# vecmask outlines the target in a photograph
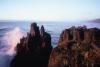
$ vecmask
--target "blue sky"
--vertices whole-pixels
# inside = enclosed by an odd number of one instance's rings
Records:
[[[29,20],[44,21],[70,21],[85,20],[89,20],[93,19],[100,18],[100,0],[0,0],[0,19],[3,20]]]

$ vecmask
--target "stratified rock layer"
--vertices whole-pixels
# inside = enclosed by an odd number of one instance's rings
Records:
[[[79,28],[71,27],[73,28],[66,29],[61,33],[59,41],[57,47],[54,48],[51,53],[49,61],[48,67],[100,67],[100,29],[94,28],[88,29],[84,26],[82,27],[77,27]]]
[[[50,34],[49,34],[46,32],[45,31],[43,26],[42,26],[40,31],[39,32],[39,28],[36,23],[32,23],[31,26],[30,31],[27,35],[27,37],[22,37],[24,38],[20,39],[20,43],[17,44],[16,49],[17,53],[15,57],[12,61],[11,63],[11,67],[47,67],[48,66],[48,62],[50,54],[52,49],[51,42],[51,38]]]

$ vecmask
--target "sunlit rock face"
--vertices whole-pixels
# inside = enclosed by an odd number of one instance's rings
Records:
[[[30,31],[31,32],[27,33],[27,37],[22,37],[24,38],[20,39],[20,43],[17,44],[16,49],[17,53],[15,57],[12,61],[11,63],[11,67],[47,67],[48,66],[48,62],[50,54],[52,49],[51,42],[51,37],[49,33],[48,35],[47,31],[46,33],[44,27],[42,26],[40,31],[39,32],[39,28],[36,23],[32,23],[31,26]]]
[[[74,27],[67,29],[66,29],[61,33],[57,47],[54,48],[51,53],[49,61],[48,67],[100,67],[100,29],[95,28],[87,29],[86,26],[82,26],[84,27],[77,27],[79,28]]]

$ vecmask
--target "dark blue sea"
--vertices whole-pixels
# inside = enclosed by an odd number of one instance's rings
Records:
[[[19,42],[20,38],[24,37],[23,36],[25,37],[27,32],[29,32],[31,22],[20,22],[16,21],[18,22],[0,22],[0,67],[9,67],[10,63],[12,59],[16,53],[15,48],[16,44]],[[56,47],[60,34],[64,29],[69,28],[73,26],[81,26],[86,25],[88,29],[89,28],[94,28],[92,27],[100,28],[100,23],[90,22],[37,22],[38,26],[41,27],[41,25],[44,25],[46,31],[51,34],[52,40],[52,46],[55,47]]]

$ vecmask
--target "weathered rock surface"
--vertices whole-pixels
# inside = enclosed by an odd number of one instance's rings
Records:
[[[31,32],[27,33],[27,37],[22,37],[24,38],[20,39],[20,43],[17,44],[16,49],[17,53],[15,57],[12,61],[11,63],[11,67],[47,67],[48,66],[48,62],[50,54],[52,49],[51,42],[51,38],[50,34],[49,34],[46,32],[45,31],[43,26],[42,26],[40,31],[39,32],[39,28],[36,23],[32,23],[31,26],[30,31]]]
[[[80,27],[76,28],[74,27],[67,29],[66,29],[61,33],[59,41],[57,47],[54,48],[51,53],[49,61],[48,67],[100,67],[100,29],[95,28],[87,29],[86,26],[82,26],[84,27]]]

